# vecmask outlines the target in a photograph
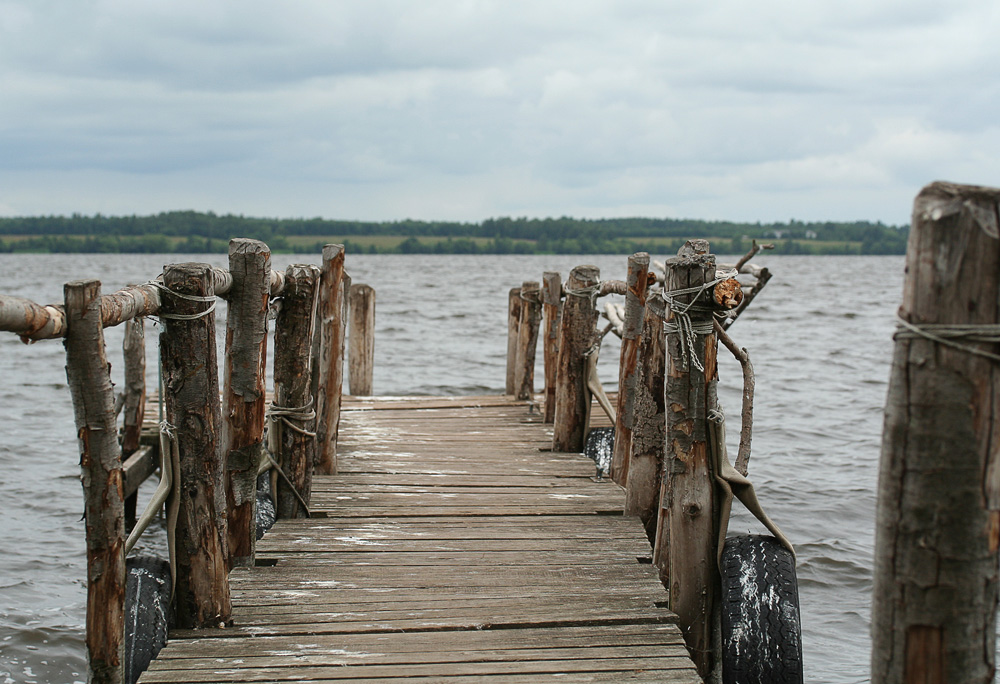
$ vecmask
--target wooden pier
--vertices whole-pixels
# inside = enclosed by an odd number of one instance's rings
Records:
[[[596,479],[594,462],[578,454],[551,452],[551,430],[529,403],[508,397],[388,398],[345,399],[338,450],[339,474],[314,477],[309,518],[282,519],[258,544],[256,566],[231,572],[232,624],[222,629],[178,630],[139,682],[382,681],[509,682],[699,682],[651,558],[649,541],[639,520],[622,516],[624,491],[612,481]]]

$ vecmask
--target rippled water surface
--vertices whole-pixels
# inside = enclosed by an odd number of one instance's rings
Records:
[[[775,273],[767,288],[730,332],[750,352],[758,379],[751,474],[766,509],[797,545],[807,681],[842,684],[867,681],[869,650],[868,630],[876,473],[894,315],[901,292],[903,257],[763,257],[757,260]],[[24,346],[11,334],[0,334],[0,491],[0,675],[0,682],[73,682],[86,680],[83,637],[85,565],[77,450],[62,345],[55,340]],[[372,284],[377,291],[375,392],[379,394],[503,393],[507,290],[527,279],[540,280],[543,270],[567,271],[577,263],[596,263],[606,279],[624,277],[625,257],[507,256],[416,256],[362,255],[347,258],[354,281]],[[105,293],[158,274],[167,256],[0,255],[0,291],[45,303],[61,301],[64,281],[100,277]],[[740,367],[729,357],[721,365],[721,398],[734,423],[740,408]],[[615,387],[618,342],[608,339],[600,368],[608,389]],[[121,329],[106,331],[114,377],[121,382]],[[148,356],[155,359],[156,328],[147,326]],[[731,530],[756,529],[746,518],[736,518]],[[225,266],[222,254],[191,258]],[[291,258],[276,255],[274,268],[284,268]]]

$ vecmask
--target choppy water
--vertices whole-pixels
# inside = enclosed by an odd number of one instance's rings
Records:
[[[882,418],[890,361],[893,318],[901,292],[903,257],[802,257],[765,255],[759,259],[776,274],[766,290],[730,332],[740,345],[748,348],[758,376],[751,474],[766,509],[798,547],[806,681],[835,684],[866,682],[870,649],[868,632],[876,477]],[[0,562],[0,683],[85,681],[83,637],[85,564],[77,449],[61,342],[48,341],[26,346],[7,333],[0,334]],[[367,282],[377,289],[375,392],[382,394],[502,393],[504,382],[507,289],[550,269],[565,273],[577,263],[596,263],[605,278],[623,278],[626,257],[349,255],[348,268],[356,282]],[[62,283],[75,279],[100,277],[106,292],[159,274],[166,257],[111,255],[0,255],[0,291],[47,303],[62,300]],[[735,422],[740,406],[740,366],[726,356],[721,363],[721,398]],[[609,338],[600,368],[607,387],[614,388],[618,343]],[[121,330],[106,332],[114,376],[121,379]],[[146,328],[149,358],[155,358],[155,328]],[[191,258],[224,266],[224,255],[211,255]],[[752,529],[746,518],[738,518],[731,530]],[[275,256],[274,268],[284,268],[291,258]],[[879,288],[872,288],[871,273],[878,273]],[[738,429],[730,427],[730,442],[738,438]]]

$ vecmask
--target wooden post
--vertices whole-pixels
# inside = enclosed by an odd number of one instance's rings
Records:
[[[344,276],[345,251],[343,245],[329,244],[323,247],[323,261],[317,312],[320,339],[318,365],[318,379],[316,400],[317,426],[317,452],[316,469],[321,474],[337,474],[336,442],[339,429],[343,376],[344,343],[346,330]]]
[[[591,400],[590,392],[587,388],[587,354],[597,341],[596,323],[598,318],[593,293],[600,280],[600,272],[596,266],[584,265],[573,268],[566,283],[566,294],[560,327],[558,366],[556,389],[556,407],[553,432],[553,451],[568,452],[582,452],[587,428],[586,419]]]
[[[718,608],[719,581],[716,555],[718,546],[718,503],[714,494],[715,478],[708,455],[707,414],[716,407],[717,343],[712,322],[711,291],[674,296],[675,307],[667,311],[669,323],[678,324],[679,311],[697,297],[697,303],[688,312],[695,332],[693,349],[688,350],[680,333],[672,332],[667,335],[667,366],[665,386],[666,425],[666,449],[659,518],[653,557],[669,590],[671,610],[678,614],[680,627],[700,674],[706,678],[716,665],[713,659],[718,647],[713,640],[713,627]],[[691,241],[666,263],[665,293],[700,286],[715,279],[715,257],[707,253],[708,245],[703,241]]]
[[[229,241],[229,267],[233,281],[228,298],[224,373],[222,450],[226,457],[226,492],[230,567],[253,565],[256,539],[256,485],[258,464],[263,438],[266,397],[265,373],[268,325],[267,320],[270,272],[270,251],[265,243],[255,240],[239,238]]]
[[[291,482],[294,491],[282,477],[278,481],[276,505],[278,518],[306,517],[308,512],[296,493],[307,503],[310,499],[313,468],[316,452],[316,418],[312,406],[310,362],[315,284],[321,273],[315,267],[306,265],[292,265],[287,268],[281,308],[275,322],[274,378],[275,386],[273,411],[293,413],[282,420],[272,420],[270,429],[278,431],[280,448],[277,460],[282,470]]]
[[[995,668],[995,620],[998,596],[998,548],[1000,544],[1000,359],[995,330],[1000,321],[1000,248],[997,217],[1000,189],[934,183],[922,189],[915,200],[900,318],[917,330],[901,325],[897,334],[885,415],[878,493],[872,622],[872,682],[897,683],[992,682]],[[989,341],[971,335],[970,326],[986,326],[994,331]]]
[[[664,400],[665,336],[664,330],[665,302],[661,296],[651,296],[646,300],[636,354],[638,358],[634,373],[632,392],[633,413],[626,476],[625,515],[638,516],[646,527],[649,538],[653,540],[658,517],[662,466],[664,455],[666,424]]]
[[[93,684],[121,684],[124,676],[124,604],[125,590],[123,486],[120,449],[117,437],[113,390],[108,370],[100,311],[100,281],[92,280],[68,283],[63,290],[68,329],[65,344],[67,359],[66,371],[73,401],[79,448],[85,503],[87,558],[87,589],[86,640],[90,670],[88,680]]]
[[[121,446],[123,462],[139,448],[142,426],[144,416],[146,387],[145,380],[145,354],[144,319],[140,317],[126,321],[123,342],[124,372],[124,391],[123,424]],[[133,492],[125,501],[125,524],[127,529],[131,529],[136,521],[137,492]]]
[[[520,288],[513,288],[509,291],[508,304],[508,331],[506,365],[506,385],[505,394],[514,395],[516,391],[517,346],[519,335],[519,329],[521,305]]]
[[[614,448],[610,476],[618,484],[623,485],[627,482],[632,436],[635,395],[639,357],[638,353],[650,276],[649,267],[650,258],[648,253],[640,252],[629,257],[626,286],[624,322],[620,355],[619,378],[619,390],[617,403]]]
[[[364,396],[371,395],[373,390],[375,304],[375,291],[371,286],[364,284],[354,284],[350,286],[349,305],[350,318],[348,363],[349,369],[349,387],[351,395]]]
[[[180,508],[176,534],[177,571],[175,593],[176,622],[180,628],[203,628],[229,622],[231,611],[228,577],[228,541],[225,502],[224,462],[220,437],[222,428],[215,333],[215,315],[211,309],[214,287],[208,264],[186,263],[164,267],[163,283],[173,294],[162,292],[160,316],[165,322],[160,344],[167,421],[176,428],[180,459]],[[172,316],[199,316],[189,320]]]
[[[520,292],[521,305],[520,310],[515,368],[515,381],[514,385],[516,398],[520,400],[531,400],[534,394],[534,370],[541,311],[541,304],[539,282],[525,281],[522,285]]]
[[[543,276],[542,295],[545,324],[542,338],[545,385],[545,400],[543,422],[550,423],[554,422],[558,352],[558,339],[562,294],[561,275],[557,272],[545,272]]]

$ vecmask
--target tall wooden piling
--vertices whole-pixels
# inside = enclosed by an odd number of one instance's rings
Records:
[[[229,242],[229,267],[233,282],[228,297],[224,369],[222,450],[226,457],[226,492],[230,567],[253,564],[256,538],[256,481],[265,420],[266,398],[265,375],[268,325],[267,320],[270,279],[270,250],[262,241],[238,238]]]
[[[553,451],[578,452],[583,450],[586,433],[586,420],[591,398],[587,385],[587,355],[593,352],[597,339],[596,325],[598,314],[595,304],[596,290],[600,280],[600,272],[596,266],[584,265],[573,268],[566,283],[566,294],[560,326],[558,366],[556,389],[556,407],[553,431]]]
[[[350,288],[348,309],[350,320],[348,343],[349,390],[352,395],[361,396],[371,395],[373,391],[375,302],[375,289],[365,284],[352,284]]]
[[[654,558],[669,588],[671,609],[679,615],[679,623],[689,649],[701,675],[706,676],[716,666],[712,656],[718,649],[712,638],[719,598],[719,585],[717,561],[719,511],[715,494],[715,477],[708,454],[707,415],[716,406],[717,340],[714,332],[710,290],[670,295],[675,291],[701,287],[715,279],[715,257],[707,253],[707,242],[681,247],[679,255],[666,261],[665,294],[673,300],[666,317],[676,328],[667,335],[667,366],[665,384],[666,429],[664,473]],[[679,320],[685,310],[694,333],[694,347],[687,347],[687,336],[679,331]]]
[[[113,390],[108,370],[100,306],[100,281],[93,280],[68,283],[64,289],[64,301],[68,328],[65,343],[67,355],[67,377],[72,395],[78,439],[85,503],[87,570],[86,641],[90,673],[87,680],[93,684],[121,684],[124,674],[124,603],[125,591],[123,486],[120,448],[117,437]]]
[[[649,270],[650,256],[645,252],[640,252],[629,257],[628,264],[622,338],[619,369],[619,390],[617,404],[614,447],[610,475],[614,481],[621,485],[626,484],[631,450],[637,368],[639,360],[639,342],[641,337],[648,287],[651,281]]]
[[[557,272],[543,272],[542,291],[543,314],[545,323],[542,336],[545,391],[543,422],[550,423],[554,422],[558,350],[558,340],[562,292],[561,275]]]
[[[124,396],[121,447],[123,461],[139,449],[142,426],[145,408],[146,386],[145,377],[146,366],[145,361],[145,331],[144,318],[139,317],[126,322],[123,340],[124,378]],[[137,492],[133,492],[125,501],[125,523],[127,528],[134,526],[136,519]]]
[[[662,297],[655,295],[646,299],[637,349],[637,358],[631,390],[632,398],[632,412],[631,421],[634,426],[630,433],[625,485],[626,493],[624,510],[626,515],[638,516],[646,527],[647,533],[652,541],[657,523],[666,428],[664,398],[665,337],[663,325],[665,317],[665,303]]]
[[[509,291],[508,300],[508,322],[505,394],[514,395],[516,391],[516,383],[517,349],[521,307],[521,288],[513,288]]]
[[[329,244],[324,246],[322,254],[323,260],[317,314],[319,325],[317,404],[317,472],[324,474],[337,474],[336,442],[339,428],[343,379],[344,342],[346,329],[344,275],[345,251],[343,245]]]
[[[998,226],[999,189],[936,183],[926,186],[916,198],[906,260],[906,276],[886,407],[878,492],[872,623],[872,681],[887,683],[992,682],[994,677],[1000,536],[1000,355],[997,333],[1000,320],[1000,246]]]
[[[530,400],[534,394],[534,371],[541,312],[542,308],[539,283],[534,281],[525,281],[522,285],[520,292],[521,306],[518,328],[518,336],[515,367],[515,397],[520,400]]]
[[[221,437],[221,415],[215,334],[214,285],[208,264],[188,263],[166,266],[162,279],[169,292],[162,292],[160,314],[165,323],[160,343],[167,420],[176,430],[180,459],[180,508],[176,534],[177,571],[175,591],[176,622],[179,627],[196,628],[214,626],[229,622],[231,611],[228,577],[228,545],[224,467]]]
[[[281,308],[275,322],[274,378],[275,383],[273,413],[270,429],[276,431],[280,446],[277,460],[288,481],[281,477],[278,481],[276,507],[278,518],[305,517],[310,496],[314,462],[317,450],[316,429],[316,415],[311,394],[310,354],[312,335],[315,284],[320,275],[316,267],[305,265],[290,265],[286,271]]]

